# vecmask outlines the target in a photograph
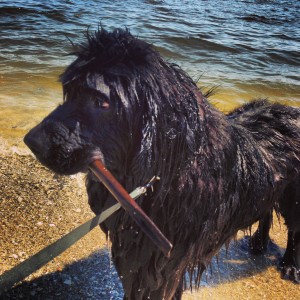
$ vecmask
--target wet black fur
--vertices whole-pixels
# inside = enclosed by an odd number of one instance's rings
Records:
[[[126,299],[181,299],[183,276],[187,270],[197,285],[203,271],[223,244],[229,242],[239,229],[247,228],[260,219],[260,228],[253,237],[250,244],[254,252],[263,252],[267,246],[273,208],[283,216],[289,230],[288,248],[281,263],[282,273],[295,281],[299,281],[300,271],[300,223],[299,184],[300,156],[300,110],[279,104],[272,104],[264,100],[252,102],[241,107],[226,116],[214,108],[201,93],[192,79],[178,67],[165,61],[150,45],[134,37],[126,30],[117,30],[110,32],[101,29],[93,35],[88,34],[88,40],[76,51],[77,58],[61,76],[64,92],[64,103],[59,107],[25,137],[25,141],[41,162],[58,173],[69,174],[86,170],[93,159],[100,158],[129,192],[155,175],[162,177],[153,190],[139,199],[138,203],[174,245],[170,258],[165,257],[122,209],[101,226],[112,240],[112,256],[123,285]],[[105,188],[88,171],[86,183],[90,206],[95,213],[99,213],[116,202]],[[102,78],[109,89],[109,96],[101,88]]]

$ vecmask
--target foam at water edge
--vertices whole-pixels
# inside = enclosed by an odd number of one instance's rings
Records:
[[[24,145],[24,147],[20,146],[12,145],[5,139],[0,136],[0,152],[2,156],[5,155],[9,155],[16,154],[21,156],[28,155],[34,156],[30,150]]]

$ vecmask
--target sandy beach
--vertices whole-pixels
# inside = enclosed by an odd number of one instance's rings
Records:
[[[88,206],[84,183],[84,175],[78,175],[69,177],[55,175],[42,166],[32,156],[23,153],[19,154],[4,150],[0,159],[0,191],[1,195],[0,208],[1,231],[0,248],[0,274],[21,262],[56,240],[84,222],[93,217]],[[109,256],[109,243],[102,232],[97,227],[69,249],[10,290],[3,294],[1,299],[122,299],[123,295],[122,288]],[[212,265],[203,277],[203,287],[197,292],[185,292],[184,299],[282,299],[300,299],[300,287],[288,281],[281,280],[276,268],[278,256],[283,253],[285,245],[285,232],[283,224],[279,225],[275,219],[272,237],[275,242],[269,254],[264,257],[257,257],[249,256],[243,239],[231,244],[227,256],[225,249],[221,251],[218,261],[214,260]],[[238,237],[244,237],[242,232]]]
[[[0,274],[8,270],[66,234],[94,216],[88,206],[84,188],[84,175],[79,175],[68,177],[58,176],[50,172],[36,161],[32,156],[14,154],[10,153],[0,157],[0,184],[1,190],[0,213],[1,224],[0,255]],[[117,290],[112,284],[109,276],[114,276],[120,294],[122,299],[122,290],[115,271],[112,267],[108,254],[109,246],[103,233],[96,228],[64,253],[30,276],[23,282],[8,292],[3,294],[1,299],[110,299],[110,290]],[[94,281],[99,279],[99,283]]]

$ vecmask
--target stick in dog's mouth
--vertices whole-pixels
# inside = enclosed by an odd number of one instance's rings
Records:
[[[89,167],[96,177],[101,181],[114,197],[122,206],[129,214],[145,233],[164,254],[164,255],[168,257],[170,256],[170,252],[173,246],[170,242],[153,222],[130,196],[127,192],[122,186],[107,169],[106,169],[101,160],[97,159],[91,163]]]

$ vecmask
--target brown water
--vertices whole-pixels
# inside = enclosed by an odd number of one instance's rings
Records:
[[[0,79],[1,88],[0,107],[0,135],[10,143],[16,144],[22,146],[21,139],[27,131],[44,118],[56,105],[62,101],[62,95],[60,85],[55,78],[57,74],[54,75],[50,78],[40,75],[37,76],[20,74],[19,76],[2,76]]]

